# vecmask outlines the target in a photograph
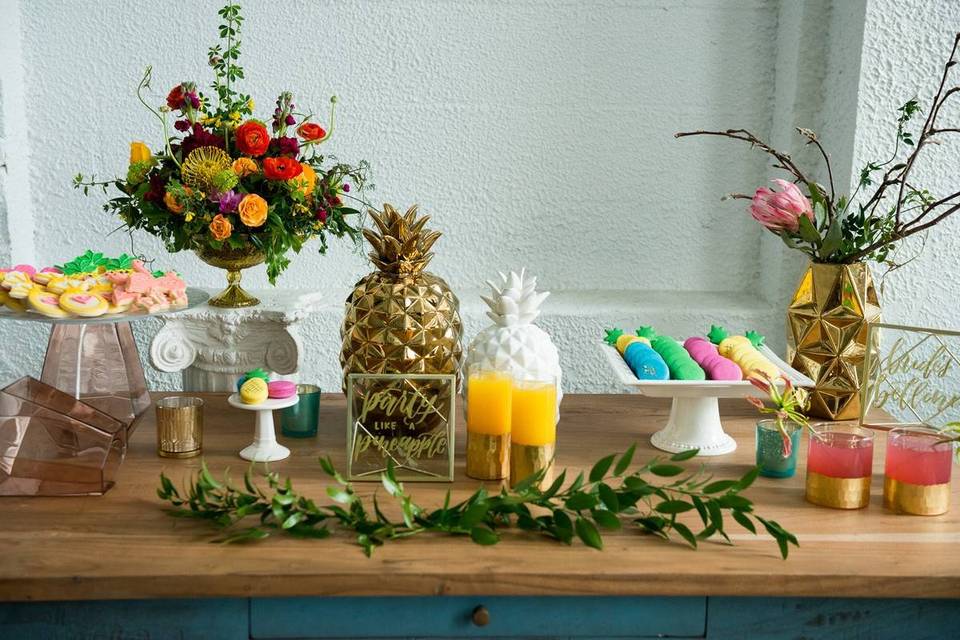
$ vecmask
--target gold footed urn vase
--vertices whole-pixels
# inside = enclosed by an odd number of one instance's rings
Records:
[[[239,308],[257,305],[261,301],[240,287],[241,275],[241,270],[261,264],[266,260],[263,252],[252,245],[248,243],[243,248],[234,249],[225,244],[219,251],[207,246],[194,250],[199,258],[209,265],[227,270],[227,288],[209,299],[208,304],[212,306],[227,308]]]
[[[860,390],[865,381],[864,363],[867,346],[868,324],[880,321],[881,311],[877,294],[869,267],[866,263],[842,264],[811,263],[804,274],[788,308],[787,323],[788,360],[791,366],[813,379],[816,385],[810,399],[809,415],[834,420],[858,419],[860,412]]]

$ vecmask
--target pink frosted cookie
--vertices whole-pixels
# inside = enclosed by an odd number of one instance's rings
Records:
[[[268,397],[274,399],[283,399],[292,397],[297,394],[295,383],[288,381],[280,380],[267,383]]]
[[[719,354],[716,346],[707,339],[700,337],[691,337],[684,342],[684,347],[690,355],[703,369],[710,380],[738,381],[742,379],[742,370],[735,362]]]
[[[85,317],[96,317],[105,314],[109,307],[108,302],[101,296],[97,294],[92,294],[84,292],[78,293],[67,292],[59,296],[60,307],[73,314]]]

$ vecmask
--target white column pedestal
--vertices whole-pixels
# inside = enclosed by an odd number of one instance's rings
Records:
[[[295,380],[303,350],[297,326],[305,317],[325,306],[321,294],[315,291],[282,289],[250,291],[262,301],[259,306],[237,309],[225,309],[204,305],[170,316],[163,316],[164,326],[153,338],[150,348],[150,363],[161,372],[181,372],[184,391],[207,392],[234,392],[237,378],[245,372],[259,367],[276,374],[277,379]]]

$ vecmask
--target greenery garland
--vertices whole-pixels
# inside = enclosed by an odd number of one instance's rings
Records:
[[[586,477],[582,471],[568,484],[566,469],[545,489],[540,487],[545,472],[536,473],[513,487],[492,494],[482,487],[462,502],[452,503],[449,489],[442,507],[430,511],[416,504],[396,477],[392,463],[381,476],[382,487],[398,502],[403,519],[395,521],[383,513],[376,494],[368,506],[327,457],[319,459],[322,470],[336,482],[325,491],[334,504],[320,505],[295,491],[290,479],[273,472],[266,475],[269,491],[265,492],[254,483],[252,469],[246,472],[242,489],[214,478],[205,465],[180,492],[164,473],[157,496],[170,503],[169,515],[204,520],[223,531],[214,542],[231,543],[259,541],[277,532],[303,538],[327,538],[330,534],[329,521],[352,533],[367,556],[386,542],[430,532],[471,538],[476,544],[491,545],[501,541],[501,530],[513,527],[571,545],[575,537],[591,548],[603,549],[602,530],[616,531],[628,524],[668,541],[674,533],[694,549],[700,542],[717,536],[732,545],[725,528],[725,512],[742,527],[756,535],[758,522],[777,543],[782,557],[787,559],[790,544],[799,546],[796,536],[776,522],[754,514],[754,504],[741,493],[758,477],[759,469],[755,467],[737,480],[716,480],[701,467],[691,471],[678,464],[696,456],[697,449],[652,459],[628,474],[637,445],[632,445],[623,455],[610,454],[595,463]],[[679,514],[695,510],[702,525],[696,532],[677,518]]]

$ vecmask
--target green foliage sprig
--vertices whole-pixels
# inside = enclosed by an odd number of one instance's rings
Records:
[[[321,505],[295,491],[289,478],[283,479],[275,472],[266,474],[268,492],[257,487],[250,470],[245,474],[242,488],[216,480],[205,466],[180,492],[163,473],[158,496],[173,506],[167,510],[172,516],[202,519],[223,530],[216,542],[231,543],[259,541],[277,532],[304,538],[325,538],[331,534],[329,522],[353,534],[367,556],[387,542],[430,532],[471,538],[476,544],[491,545],[500,541],[502,530],[513,528],[571,545],[576,537],[592,548],[603,549],[602,530],[615,531],[629,525],[668,541],[675,534],[693,549],[702,541],[716,537],[732,544],[726,530],[725,513],[746,530],[757,535],[757,523],[777,542],[782,558],[788,557],[789,545],[799,546],[796,536],[776,522],[754,514],[754,504],[742,494],[759,475],[756,467],[737,480],[716,480],[701,467],[691,471],[678,464],[696,456],[696,449],[668,457],[655,457],[629,473],[635,451],[635,444],[621,455],[611,454],[597,461],[586,476],[582,471],[569,483],[565,470],[545,489],[540,487],[545,472],[534,474],[513,488],[491,493],[482,487],[464,501],[453,503],[448,490],[442,507],[430,510],[416,504],[397,479],[392,464],[381,477],[382,486],[400,508],[401,520],[394,520],[385,514],[375,493],[368,506],[327,457],[319,459],[323,471],[336,482],[325,491],[333,504]],[[700,523],[695,529],[677,517],[695,511]]]

